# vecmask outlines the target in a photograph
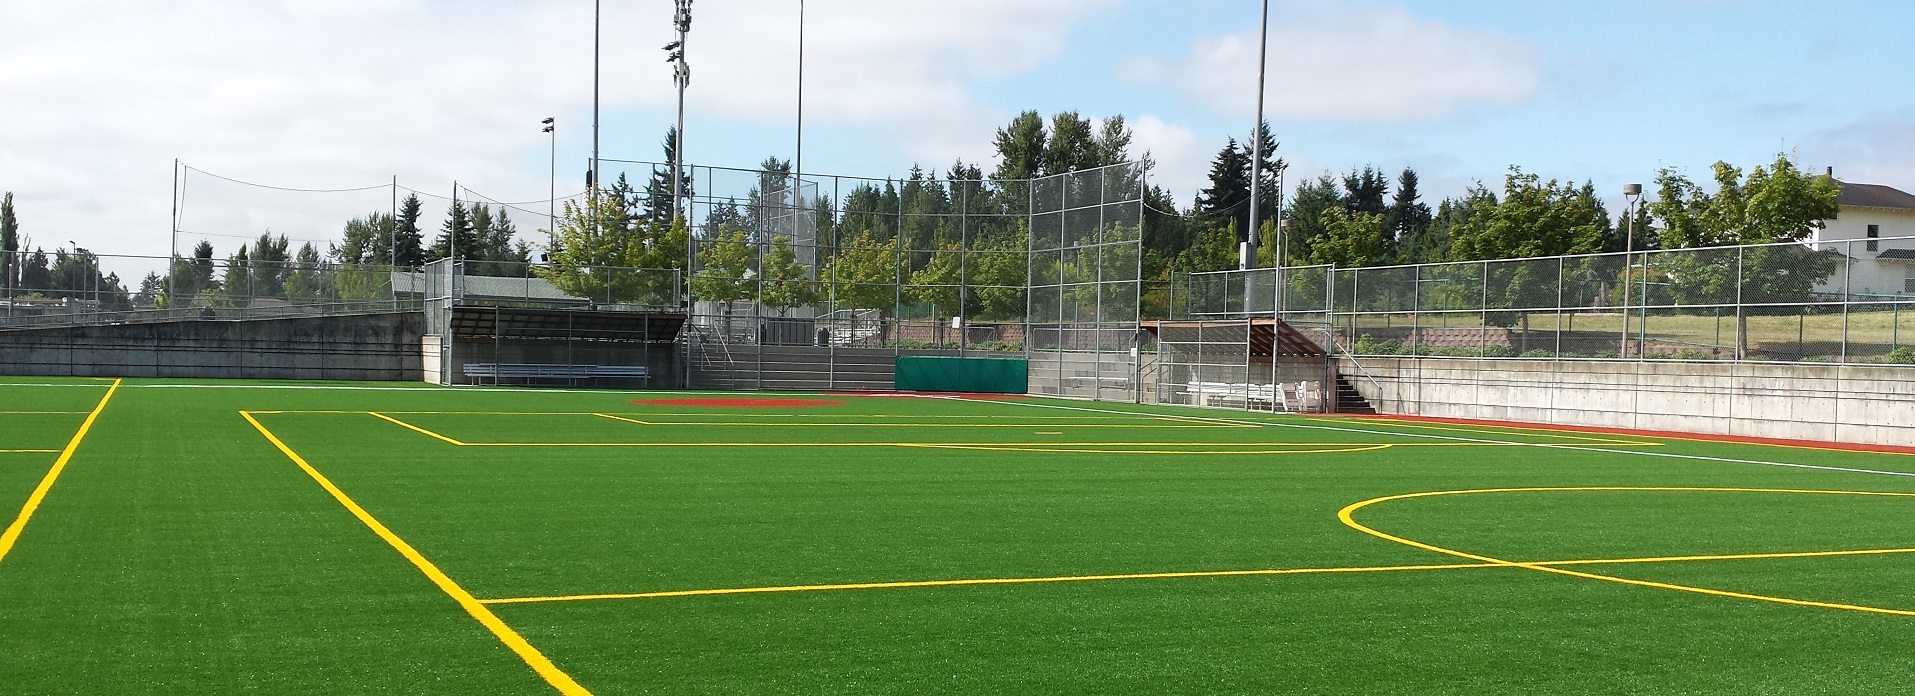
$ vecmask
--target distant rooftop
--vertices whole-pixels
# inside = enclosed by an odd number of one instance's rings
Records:
[[[1839,205],[1846,207],[1860,207],[1908,210],[1915,211],[1915,195],[1885,185],[1838,182],[1840,188]]]

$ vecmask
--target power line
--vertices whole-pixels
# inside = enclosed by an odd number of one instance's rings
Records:
[[[188,165],[181,165],[184,169],[218,179],[238,184],[266,189],[290,192],[313,193],[334,193],[357,192],[388,189],[390,184],[354,188],[336,189],[314,189],[283,187],[263,184],[238,179],[198,169]]]

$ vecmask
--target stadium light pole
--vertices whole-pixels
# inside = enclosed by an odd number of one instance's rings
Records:
[[[1268,0],[1263,0],[1259,26],[1260,30],[1259,55],[1256,97],[1256,121],[1252,132],[1253,150],[1251,172],[1249,220],[1245,240],[1240,247],[1240,270],[1248,270],[1255,267],[1256,244],[1258,240],[1259,206],[1262,153],[1263,116],[1265,79],[1265,65],[1267,58],[1267,36]],[[1246,277],[1246,289],[1250,285]]]
[[[600,13],[601,0],[594,0],[593,80],[592,155],[588,177],[588,187],[593,193],[593,199],[596,200],[596,192],[598,184],[600,163]]]
[[[1623,289],[1621,306],[1622,324],[1619,358],[1626,358],[1628,353],[1630,288],[1633,283],[1632,272],[1633,241],[1637,207],[1640,201],[1642,186],[1638,183],[1624,184],[1623,192],[1627,203],[1627,229],[1624,253],[1624,266]]]
[[[677,89],[677,122],[672,151],[672,163],[673,205],[675,213],[683,212],[689,219],[689,209],[683,205],[683,175],[685,116],[685,91],[689,84],[690,70],[685,57],[685,48],[691,23],[691,8],[693,0],[675,0],[674,26],[677,39],[663,47],[668,53],[667,62],[673,64],[674,81]]]
[[[550,154],[548,196],[548,244],[546,256],[546,262],[550,262],[552,253],[556,250],[556,224],[555,220],[556,180],[556,128],[555,117],[548,117],[542,120],[543,128],[542,132],[550,134]]]
[[[794,207],[793,216],[800,215],[803,207],[802,192],[803,95],[804,26],[805,6],[804,0],[798,0],[798,31],[797,70],[796,137],[794,167],[793,199]],[[798,218],[793,219],[793,235],[796,236]]]

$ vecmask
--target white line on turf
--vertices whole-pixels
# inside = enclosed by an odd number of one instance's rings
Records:
[[[1188,419],[1284,428],[1348,432],[1372,435],[1394,435],[1464,442],[1525,445],[1530,447],[1707,461],[1827,471],[1905,477],[1915,477],[1915,472],[1896,471],[1731,458],[1649,451],[1618,450],[1587,446],[1550,443],[1515,443],[1499,440],[1331,426],[1280,423],[1194,416],[1177,416]],[[1010,405],[1124,415],[1152,416],[1157,414],[1003,400],[991,402]],[[926,398],[942,398],[949,399],[954,397],[931,396]]]

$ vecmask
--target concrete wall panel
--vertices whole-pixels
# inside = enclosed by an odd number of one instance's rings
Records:
[[[1915,444],[1915,368],[1895,366],[1591,361],[1431,358],[1361,358],[1361,370],[1346,356],[1342,365],[1352,384],[1383,413],[1662,430],[1876,444]]]

